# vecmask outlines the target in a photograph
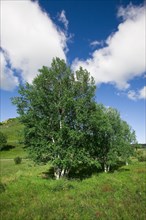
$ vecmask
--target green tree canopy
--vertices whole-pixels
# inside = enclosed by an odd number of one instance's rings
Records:
[[[119,112],[115,109],[111,108],[107,108],[102,105],[97,105],[97,109],[94,120],[95,123],[96,139],[97,137],[96,144],[94,147],[94,152],[93,154],[95,158],[99,161],[104,171],[107,172],[110,170],[110,167],[116,165],[119,161],[123,161],[127,162],[129,157],[133,154],[133,149],[131,145],[131,144],[136,142],[136,140],[135,133],[127,123],[121,119]]]
[[[25,145],[28,149],[32,158],[38,162],[46,162],[51,161],[54,167],[56,179],[68,174],[71,169],[86,165],[87,166],[102,166],[105,171],[109,170],[109,166],[116,164],[119,159],[127,160],[130,155],[130,143],[134,140],[135,135],[127,124],[127,123],[121,120],[120,115],[115,109],[110,108],[106,108],[102,105],[97,105],[94,99],[95,91],[96,87],[93,79],[87,71],[80,68],[78,71],[74,72],[66,64],[62,59],[58,58],[54,59],[50,68],[44,66],[39,70],[40,74],[35,78],[32,84],[26,83],[20,86],[19,91],[20,96],[12,99],[12,101],[17,107],[21,122],[25,125]]]
[[[75,73],[72,72],[70,68],[66,65],[64,61],[57,58],[53,60],[52,64],[50,68],[44,66],[40,71],[40,73],[34,80],[32,84],[25,83],[27,84],[20,86],[19,90],[20,96],[13,98],[13,102],[17,107],[21,120],[25,125],[25,145],[30,151],[32,157],[37,161],[42,161],[47,162],[48,160],[52,161],[55,168],[55,174],[59,179],[59,177],[67,174],[72,167],[76,167],[80,163],[87,163],[85,164],[97,163],[90,155],[90,149],[92,149],[93,142],[91,140],[93,135],[91,123],[91,115],[96,111],[96,107],[94,99],[95,88],[96,89],[93,78],[90,77],[89,73],[81,68]]]

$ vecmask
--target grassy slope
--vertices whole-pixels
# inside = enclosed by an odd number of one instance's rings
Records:
[[[15,158],[17,156],[24,157],[22,158],[26,157],[26,153],[23,148],[23,145],[19,143],[22,139],[22,134],[24,126],[19,122],[18,118],[14,118],[16,119],[11,119],[1,125],[0,126],[0,131],[7,135],[8,139],[8,145],[12,146],[13,148],[11,150],[5,151],[1,151],[0,154],[0,158]]]

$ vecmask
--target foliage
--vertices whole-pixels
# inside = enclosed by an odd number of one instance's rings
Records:
[[[48,162],[49,160],[53,163],[57,177],[66,175],[72,167],[76,167],[80,164],[88,164],[89,166],[94,163],[97,167],[100,164],[90,156],[90,149],[92,149],[94,142],[91,141],[93,134],[91,123],[91,116],[96,110],[96,106],[93,99],[95,91],[95,87],[94,80],[90,77],[89,73],[81,68],[74,74],[64,61],[57,58],[53,60],[51,68],[43,67],[40,71],[41,74],[35,78],[32,85],[27,83],[23,86],[20,87],[19,92],[21,96],[13,99],[13,102],[17,107],[21,122],[23,122],[25,126],[25,145],[29,150],[32,157],[39,162]]]
[[[16,164],[20,164],[22,162],[22,158],[18,156],[14,158],[15,165]]]
[[[142,162],[146,161],[146,155],[141,155],[138,157],[138,161]]]
[[[3,133],[0,131],[0,150],[2,150],[6,144],[7,142],[7,136]]]
[[[96,105],[94,98],[96,86],[93,79],[87,71],[81,68],[74,73],[70,69],[63,60],[57,58],[54,59],[50,68],[44,67],[40,70],[40,74],[35,78],[32,84],[26,83],[25,85],[21,85],[19,89],[20,96],[12,99],[13,102],[17,107],[18,112],[20,116],[20,120],[25,126],[24,133],[25,131],[25,147],[28,149],[31,156],[35,161],[47,163],[49,161],[51,161],[54,167],[56,179],[68,175],[71,170],[76,170],[82,168],[87,168],[103,167],[105,172],[109,171],[110,167],[116,165],[119,160],[128,161],[129,156],[132,155],[132,149],[130,144],[135,141],[135,134],[126,122],[125,122],[120,118],[120,114],[114,108],[106,108],[102,105]]]
[[[136,155],[135,155],[137,158],[139,162],[143,162],[146,161],[146,152],[142,150],[138,150],[137,152],[136,150]]]
[[[105,172],[109,171],[111,166],[115,166],[120,160],[127,162],[129,157],[133,154],[133,148],[131,147],[131,143],[135,142],[136,140],[134,131],[133,131],[127,123],[120,118],[120,115],[116,109],[111,108],[107,108],[102,105],[97,105],[97,109],[95,117],[93,120],[95,124],[95,131],[97,140],[95,141],[96,145],[95,146],[93,156],[94,154],[95,159],[99,161],[102,167]]]

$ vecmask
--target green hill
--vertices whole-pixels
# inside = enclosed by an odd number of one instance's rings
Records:
[[[23,148],[23,133],[24,125],[23,125],[20,123],[18,118],[11,118],[7,120],[0,123],[0,131],[6,135],[7,137],[7,145],[5,149],[6,150],[1,151],[0,156],[0,158],[13,158],[17,156],[25,157],[26,155],[26,153]]]

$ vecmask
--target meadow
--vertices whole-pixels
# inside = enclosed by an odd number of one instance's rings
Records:
[[[93,173],[91,177],[82,179],[82,180],[78,178],[54,180],[50,176],[46,176],[50,168],[51,164],[43,165],[37,165],[27,158],[27,154],[24,150],[22,145],[17,142],[16,147],[8,150],[1,152],[0,165],[1,176],[0,191],[0,204],[1,220],[71,220],[90,220],[94,219],[117,220],[145,220],[146,218],[145,206],[146,198],[146,166],[145,162],[139,162],[136,158],[132,158],[131,163],[127,166],[123,166],[110,173],[105,173],[99,172]],[[22,163],[18,164],[14,164],[14,156],[22,156]],[[9,130],[9,139],[13,145],[18,135],[13,134],[13,139]]]

